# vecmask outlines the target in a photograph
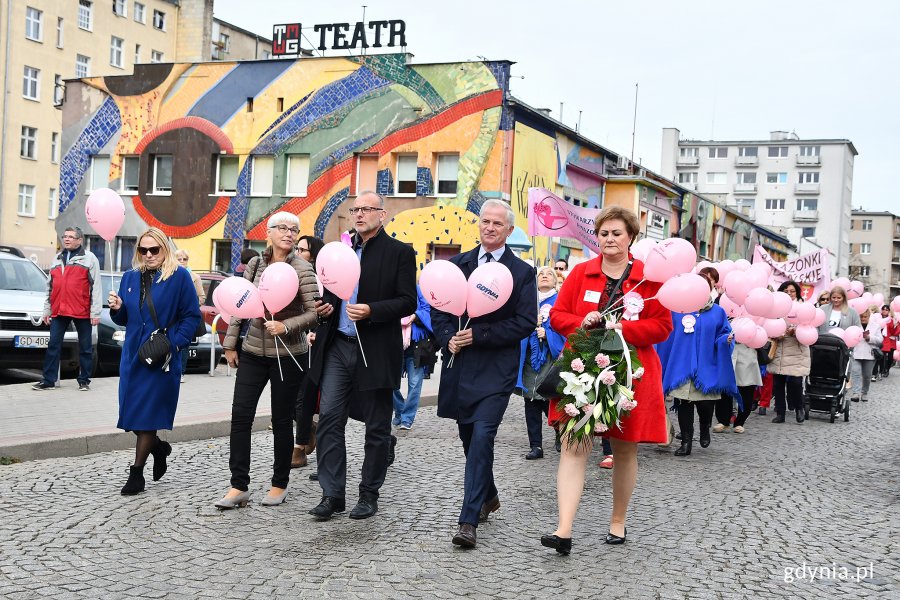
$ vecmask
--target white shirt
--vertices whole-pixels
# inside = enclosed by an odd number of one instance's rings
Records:
[[[491,252],[490,253],[492,257],[492,261],[499,261],[501,256],[503,255],[506,249],[505,244],[499,248]],[[486,263],[486,256],[488,252],[482,247],[480,248],[478,260],[479,265]]]

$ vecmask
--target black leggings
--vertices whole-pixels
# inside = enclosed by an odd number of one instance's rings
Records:
[[[692,402],[678,399],[678,419],[683,441],[691,441],[694,431],[694,405],[696,405],[701,429],[708,429],[711,425],[715,407],[717,400],[705,400]]]
[[[894,360],[893,357],[893,350],[883,351],[883,358],[877,366],[881,375],[886,377],[889,373],[890,369],[893,365]]]

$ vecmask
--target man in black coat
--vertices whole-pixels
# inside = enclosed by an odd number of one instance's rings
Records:
[[[355,220],[353,247],[361,261],[361,273],[356,291],[346,303],[328,291],[317,308],[321,324],[317,329],[309,376],[320,388],[319,420],[317,429],[318,479],[324,493],[321,502],[309,512],[321,521],[345,510],[346,462],[345,427],[350,412],[366,423],[365,450],[358,503],[350,513],[350,518],[363,519],[376,514],[379,490],[386,476],[390,439],[393,390],[399,388],[402,369],[403,344],[400,319],[416,311],[415,253],[411,247],[389,236],[383,229],[385,217],[384,198],[375,192],[367,191],[359,194],[350,211]]]
[[[482,206],[479,225],[480,245],[471,251],[453,257],[451,261],[459,266],[467,278],[480,265],[496,260],[509,268],[513,278],[513,289],[509,300],[496,311],[473,319],[467,328],[460,331],[457,317],[432,308],[432,324],[435,335],[443,350],[444,361],[439,391],[437,416],[456,419],[466,459],[464,500],[459,519],[459,529],[452,542],[467,549],[476,546],[476,525],[501,506],[493,477],[494,439],[517,380],[521,340],[533,332],[537,318],[537,291],[534,269],[516,256],[505,244],[514,227],[514,214],[507,203],[489,199]],[[452,368],[447,365],[449,356],[455,356]],[[468,316],[463,314],[462,323],[466,323]]]

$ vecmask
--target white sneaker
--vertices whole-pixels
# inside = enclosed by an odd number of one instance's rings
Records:
[[[743,426],[735,426],[734,428],[734,432],[740,434],[740,433],[744,433],[745,430]]]
[[[726,426],[720,423],[716,423],[712,428],[712,432],[719,433],[723,432],[726,428]]]

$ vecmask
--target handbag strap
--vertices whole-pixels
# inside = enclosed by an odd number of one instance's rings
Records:
[[[142,274],[141,284],[144,291],[144,297],[152,319],[157,330],[159,330],[160,326],[155,309],[152,298],[151,290],[153,281],[153,275],[146,272]],[[174,323],[174,319],[167,327],[167,329]]]

